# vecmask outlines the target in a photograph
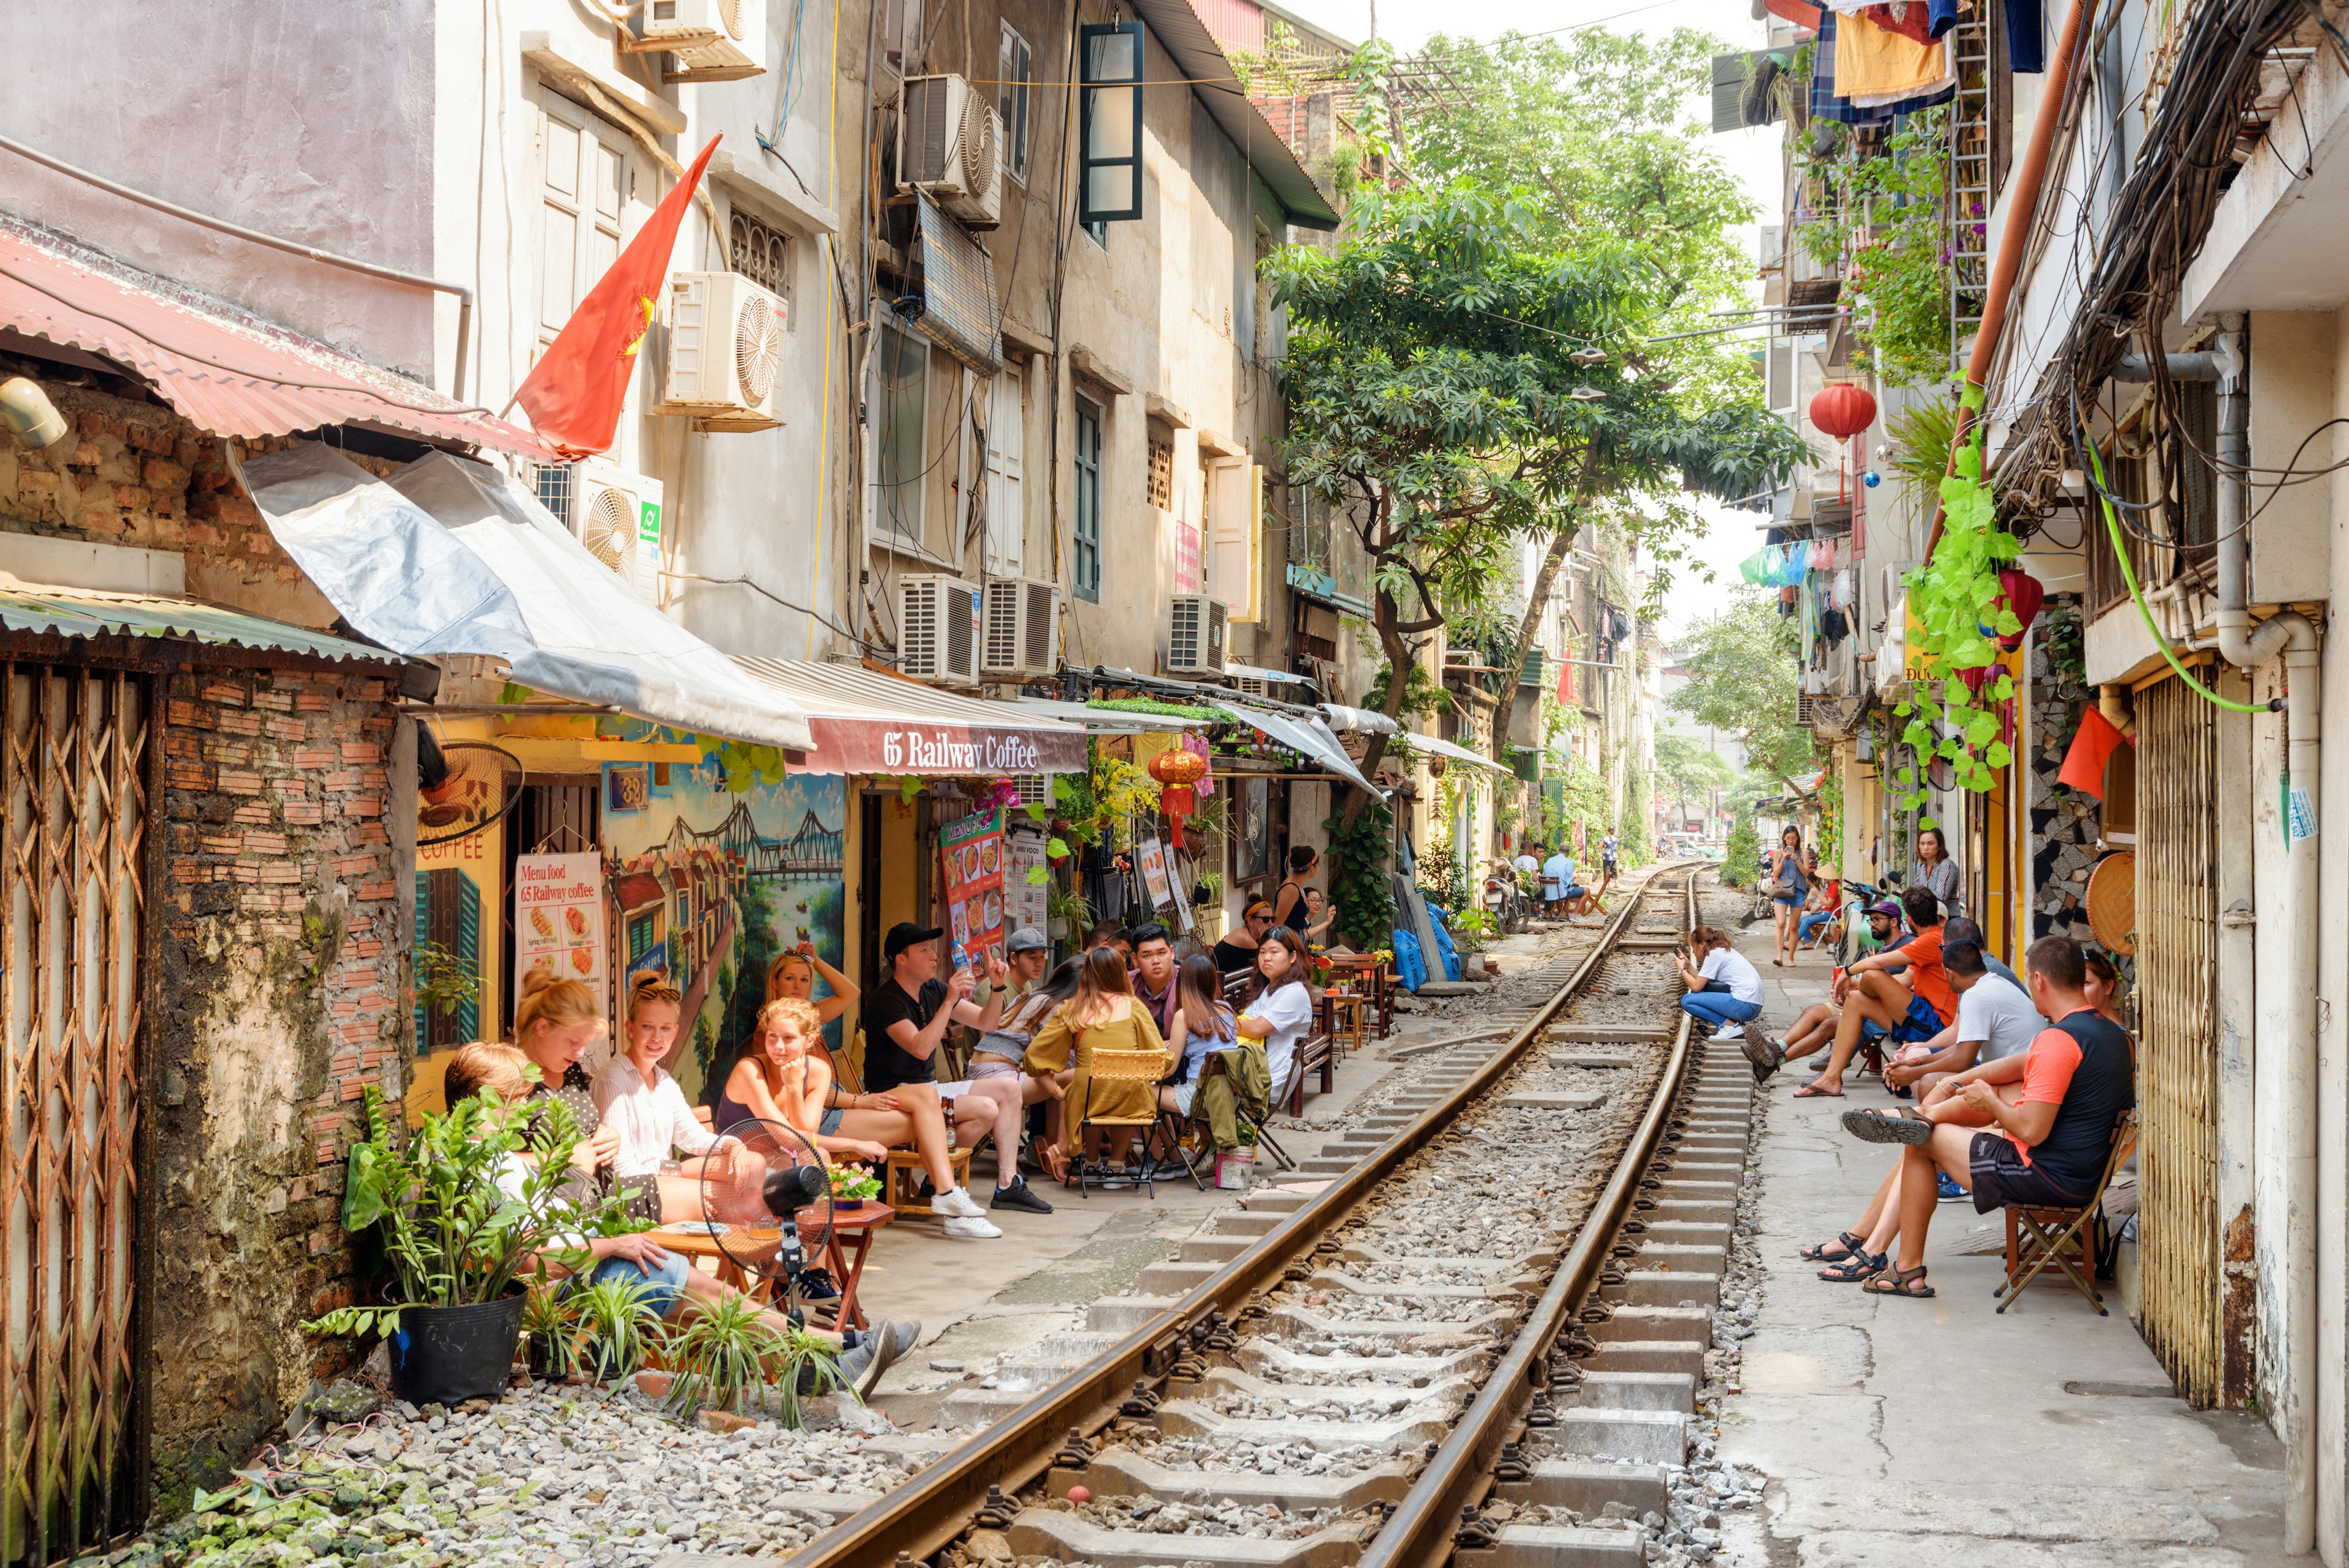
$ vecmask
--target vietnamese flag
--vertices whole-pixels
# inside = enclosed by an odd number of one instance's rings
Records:
[[[514,398],[530,414],[534,431],[567,458],[601,453],[611,446],[642,339],[656,316],[657,299],[665,286],[677,231],[719,139],[716,135],[578,306],[528,375]]]
[[[2084,705],[2079,725],[2058,775],[2059,783],[2101,799],[2107,760],[2118,746],[2131,743],[2101,712],[2092,701]]]

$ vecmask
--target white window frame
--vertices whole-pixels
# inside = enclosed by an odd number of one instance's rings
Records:
[[[533,358],[551,344],[574,310],[618,254],[626,239],[626,212],[634,186],[628,139],[623,131],[558,94],[544,93],[538,132],[538,200],[534,227],[533,294],[534,326]],[[562,244],[554,223],[570,223],[568,296],[558,311],[548,283],[555,269],[549,248]],[[607,155],[614,182],[609,212],[593,202],[590,192],[599,187],[595,154]],[[570,162],[567,182],[560,165]]]
[[[1033,50],[1025,38],[1007,23],[1002,24],[998,75],[998,108],[1009,152],[1004,163],[1008,176],[1025,187],[1030,147],[1033,98]]]

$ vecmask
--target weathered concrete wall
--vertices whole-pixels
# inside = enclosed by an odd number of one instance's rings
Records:
[[[394,715],[381,670],[184,672],[164,682],[166,885],[150,909],[160,924],[160,1015],[150,1032],[148,1176],[139,1226],[159,1288],[146,1300],[146,1366],[153,1498],[167,1513],[245,1458],[305,1388],[319,1354],[297,1323],[352,1299],[353,1264],[337,1217],[345,1151],[363,1132],[359,1096],[373,1084],[398,1107],[411,1045],[403,1001],[409,983],[396,853],[386,826]]]

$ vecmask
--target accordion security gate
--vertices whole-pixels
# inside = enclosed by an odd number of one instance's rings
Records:
[[[136,1134],[150,701],[140,676],[0,659],[0,1077],[7,1094],[0,1137],[0,1561],[38,1568],[130,1528]]]
[[[2142,1010],[2139,1262],[2144,1335],[2191,1405],[2209,1408],[2220,1398],[2220,1251],[2217,1210],[2217,732],[2215,711],[2179,681],[2170,679],[2138,691],[2136,700],[2139,844],[2136,887],[2138,980]]]

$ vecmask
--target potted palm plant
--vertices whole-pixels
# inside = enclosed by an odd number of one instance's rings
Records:
[[[380,1093],[369,1088],[364,1100],[367,1138],[350,1150],[342,1217],[346,1231],[378,1232],[391,1273],[383,1304],[344,1307],[302,1325],[306,1332],[340,1335],[380,1334],[389,1345],[393,1392],[411,1404],[451,1404],[497,1394],[509,1379],[528,1300],[527,1270],[533,1256],[543,1253],[576,1272],[587,1265],[584,1239],[646,1228],[625,1215],[623,1199],[576,1197],[570,1167],[578,1127],[560,1100],[509,1107],[487,1091],[424,1119],[402,1145],[393,1143]],[[510,1160],[533,1156],[514,1195],[500,1185]]]

